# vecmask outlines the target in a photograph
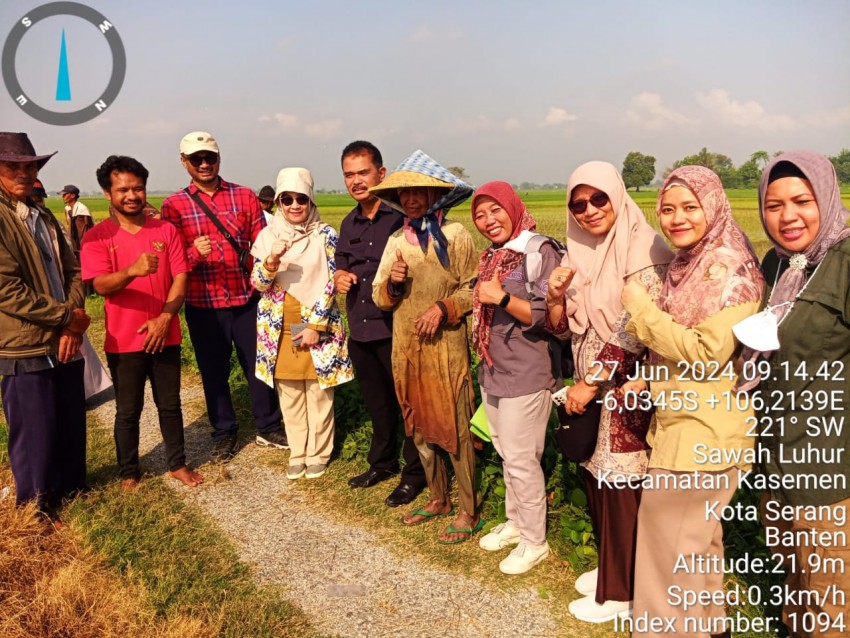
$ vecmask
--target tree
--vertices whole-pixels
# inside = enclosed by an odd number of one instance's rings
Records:
[[[761,175],[762,170],[759,166],[757,160],[752,158],[738,168],[738,178],[742,187],[747,188],[751,188],[758,185]]]
[[[468,181],[469,177],[466,172],[464,167],[456,166],[451,166],[446,169],[460,180]]]
[[[750,159],[755,162],[760,170],[763,170],[770,160],[770,156],[768,152],[763,150],[760,150],[753,153]]]
[[[703,166],[712,170],[719,176],[724,187],[731,188],[738,186],[740,181],[732,159],[724,154],[710,152],[704,146],[697,154],[685,157],[673,163],[673,165],[665,171],[665,177],[677,167],[689,165],[696,165]]]
[[[850,183],[850,149],[842,149],[838,155],[829,158],[835,168],[839,182],[844,183]]]
[[[652,156],[643,154],[639,152],[630,152],[624,160],[622,172],[623,180],[627,189],[633,187],[638,191],[641,186],[647,186],[654,179],[656,171],[655,164],[656,158]]]
[[[737,171],[738,182],[741,187],[752,188],[757,186],[761,177],[763,170],[770,160],[770,154],[762,149],[751,154],[750,159],[739,167]]]

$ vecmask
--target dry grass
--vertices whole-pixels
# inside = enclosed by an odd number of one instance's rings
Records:
[[[45,636],[83,638],[140,637],[158,636],[162,638],[202,638],[217,635],[220,628],[214,623],[189,615],[158,616],[144,589],[121,579],[91,550],[85,548],[72,529],[54,531],[37,518],[34,507],[16,508],[12,497],[0,501],[0,605],[0,634],[6,638],[41,638]],[[10,472],[5,467],[0,473],[0,485],[12,484]]]

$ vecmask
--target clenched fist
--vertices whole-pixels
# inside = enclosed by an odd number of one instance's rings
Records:
[[[351,272],[343,270],[337,270],[334,275],[334,282],[337,292],[342,294],[346,294],[350,291],[352,287],[358,283],[357,276]]]
[[[157,272],[158,266],[158,256],[152,253],[144,252],[140,254],[135,263],[128,268],[128,274],[135,277],[143,277]]]
[[[209,255],[212,250],[212,246],[209,237],[204,235],[198,237],[194,240],[193,244],[197,251],[200,256],[205,257]]]
[[[575,273],[572,269],[566,267],[558,266],[552,271],[548,280],[548,284],[546,298],[547,303],[552,304],[561,303],[563,300],[568,287],[572,280]]]

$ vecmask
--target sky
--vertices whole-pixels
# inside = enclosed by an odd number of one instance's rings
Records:
[[[172,192],[190,181],[179,161],[178,142],[188,131],[207,130],[217,138],[222,153],[221,176],[257,190],[290,165],[311,169],[318,189],[344,189],[339,153],[350,140],[368,139],[380,147],[389,170],[418,148],[445,166],[463,166],[474,185],[498,178],[510,182],[565,183],[571,171],[587,160],[606,160],[620,168],[628,151],[656,156],[658,174],[675,161],[704,147],[743,163],[754,152],[808,148],[831,156],[850,146],[850,3],[845,0],[719,0],[698,3],[669,0],[505,1],[500,0],[313,2],[194,0],[88,0],[83,3],[103,13],[121,37],[127,56],[127,74],[117,99],[99,116],[81,125],[59,126],[42,123],[21,110],[6,90],[0,91],[0,130],[27,132],[39,153],[59,151],[40,173],[51,194],[69,182],[90,193],[98,190],[94,172],[110,153],[134,156],[151,171],[147,190]],[[109,46],[96,27],[79,17],[63,15],[34,24],[19,41],[14,70],[27,96],[51,111],[74,111],[92,103],[107,85],[112,67]],[[0,4],[0,37],[4,44],[13,25],[44,1],[4,0]],[[61,36],[65,32],[72,101],[55,101]]]

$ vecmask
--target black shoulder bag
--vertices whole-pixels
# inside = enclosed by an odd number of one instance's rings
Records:
[[[190,193],[188,186],[185,191],[189,196],[203,211],[231,245],[237,253],[239,261],[245,273],[250,275],[253,267],[253,257],[248,249],[243,248],[238,244],[233,236],[224,227],[215,215],[196,193]]]

